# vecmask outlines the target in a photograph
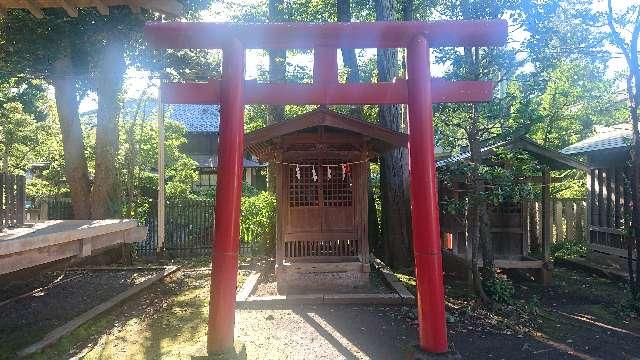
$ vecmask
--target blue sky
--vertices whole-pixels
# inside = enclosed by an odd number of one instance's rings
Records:
[[[149,72],[139,71],[130,68],[127,72],[124,89],[126,98],[137,98],[145,88],[151,87],[149,94],[156,93],[157,80],[149,79]],[[243,5],[241,4],[266,2],[266,0],[227,0],[224,4],[218,3],[214,4],[210,10],[203,12],[203,20],[220,22],[232,20],[233,9]],[[256,77],[260,68],[268,69],[268,58],[265,52],[261,50],[247,50],[246,79],[252,79]],[[606,47],[613,55],[608,65],[608,75],[611,76],[626,69],[626,63],[614,46]],[[294,64],[305,66],[311,71],[313,64],[312,55],[297,54],[293,56],[288,56],[288,61]],[[91,94],[81,102],[80,111],[85,111],[96,107],[96,99],[95,94]],[[640,3],[640,0],[614,0],[614,8],[621,10],[634,3]],[[527,33],[523,31],[517,31],[512,34],[512,39],[516,44],[526,38]],[[602,11],[606,10],[606,0],[593,0],[594,9]],[[439,66],[433,65],[432,74],[437,77],[446,70],[446,66]],[[375,49],[367,49],[361,54],[365,57],[375,57]],[[338,56],[339,66],[342,66],[340,56]]]

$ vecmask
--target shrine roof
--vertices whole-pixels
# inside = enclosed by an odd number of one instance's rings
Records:
[[[481,155],[485,158],[495,155],[495,149],[504,148],[516,150],[522,150],[530,154],[542,164],[546,165],[552,170],[571,169],[571,168],[588,171],[590,167],[590,165],[557,151],[546,148],[523,136],[510,139],[499,141],[486,145],[481,148]],[[436,162],[437,168],[460,161],[468,160],[471,156],[470,152],[466,151]]]
[[[245,146],[246,150],[257,156],[273,146],[277,146],[277,139],[289,135],[309,133],[322,128],[343,133],[349,135],[353,135],[353,139],[360,138],[365,138],[370,146],[370,150],[377,153],[383,153],[397,147],[406,147],[408,142],[407,134],[390,130],[381,126],[325,109],[316,109],[283,122],[271,125],[254,131],[245,135]]]

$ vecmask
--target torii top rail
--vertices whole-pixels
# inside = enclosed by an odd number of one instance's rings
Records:
[[[392,22],[311,24],[307,23],[255,24],[223,23],[149,23],[145,28],[146,39],[156,48],[184,49],[188,48],[223,49],[223,65],[222,80],[211,80],[207,83],[178,84],[174,83],[163,84],[161,100],[166,103],[221,104],[219,171],[217,182],[216,220],[208,336],[207,343],[210,354],[233,348],[234,313],[239,239],[239,218],[242,172],[243,136],[243,108],[245,104],[409,104],[409,140],[412,234],[416,270],[420,347],[424,351],[442,353],[448,349],[444,307],[444,293],[439,225],[432,117],[432,102],[478,102],[491,100],[492,86],[490,82],[432,80],[430,74],[429,48],[448,46],[463,47],[486,46],[501,46],[506,42],[507,24],[504,20],[482,21]],[[390,83],[364,84],[338,84],[337,48],[407,48],[407,80]],[[244,80],[245,51],[249,48],[269,49],[314,48],[313,84],[264,84]]]

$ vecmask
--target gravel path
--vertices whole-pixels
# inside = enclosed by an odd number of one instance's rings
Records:
[[[236,339],[246,345],[248,359],[402,359],[405,350],[415,342],[416,334],[412,324],[401,317],[391,315],[399,309],[381,306],[325,305],[299,305],[270,309],[243,309],[237,311],[236,324]]]
[[[417,327],[414,308],[395,306],[313,305],[292,305],[277,308],[243,309],[236,311],[236,339],[246,345],[247,359],[371,359],[404,359],[410,347],[417,343]],[[568,347],[557,346],[526,335],[518,335],[510,330],[477,323],[477,319],[470,318],[457,320],[448,326],[450,345],[466,359],[577,359]],[[624,357],[610,357],[615,359]]]

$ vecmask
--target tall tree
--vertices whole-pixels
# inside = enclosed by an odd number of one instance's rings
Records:
[[[14,11],[0,21],[0,69],[12,75],[27,74],[45,79],[52,85],[55,91],[56,105],[63,138],[65,165],[65,175],[70,187],[74,216],[79,219],[112,217],[119,211],[115,155],[118,150],[118,123],[120,104],[119,98],[126,69],[125,55],[139,53],[145,48],[141,41],[143,25],[146,19],[153,19],[157,16],[149,11],[136,12],[125,6],[111,6],[109,16],[103,16],[91,9],[79,9],[77,17],[69,17],[63,9],[45,9],[46,19],[35,19],[23,11]],[[95,91],[98,98],[98,111],[96,139],[96,162],[94,181],[91,185],[78,110],[80,99],[89,91]],[[210,0],[184,0],[188,15],[207,6]],[[132,63],[139,59],[132,56]]]
[[[408,267],[412,264],[411,247],[411,226],[409,196],[409,190],[408,153],[406,148],[396,149],[381,156],[380,162],[382,207],[384,250],[384,258],[391,265],[395,267]],[[391,82],[398,76],[398,49],[377,49],[377,69],[379,82]],[[401,105],[385,105],[379,107],[379,125],[392,130],[399,131],[405,130],[406,124],[402,123]],[[390,21],[395,20],[395,0],[375,0],[376,21]]]
[[[607,22],[610,30],[612,42],[620,49],[626,61],[629,72],[627,79],[627,90],[632,127],[632,139],[631,154],[632,168],[630,181],[631,185],[632,209],[631,231],[628,243],[628,265],[630,284],[635,298],[640,298],[640,267],[636,262],[635,277],[634,282],[633,255],[635,246],[635,257],[640,260],[640,132],[639,128],[640,114],[640,62],[639,57],[640,35],[640,5],[632,5],[627,8],[624,15],[617,17],[612,4],[612,0],[607,0]],[[628,39],[624,38],[620,29],[628,27],[631,29]]]
[[[347,83],[356,83],[360,82],[360,72],[358,66],[356,51],[354,48],[342,48],[340,49],[344,66],[347,70]],[[351,0],[337,0],[336,2],[337,18],[338,22],[352,22]],[[352,115],[360,119],[363,119],[362,106],[355,106],[352,111]]]
[[[269,59],[269,82],[274,83],[282,83],[286,81],[286,49],[268,49]],[[285,21],[284,10],[284,0],[268,0],[268,21],[274,23]],[[269,125],[284,121],[285,117],[285,105],[272,105],[268,107],[267,121],[267,125]],[[268,178],[267,183],[270,191],[275,193],[275,166],[270,166],[268,170]]]
[[[372,181],[371,177],[369,174],[368,189],[368,235],[370,244],[377,244],[379,240],[379,226]],[[347,70],[347,83],[357,83],[361,80],[355,48],[341,48],[342,59],[344,65]],[[351,0],[336,0],[337,20],[340,22],[352,22]],[[351,108],[351,115],[364,121],[364,115],[362,106],[356,106]]]
[[[481,149],[485,142],[498,134],[507,138],[517,125],[508,123],[509,98],[503,95],[490,104],[441,105],[437,107],[436,117],[441,137],[460,137],[470,150],[469,166],[467,175],[471,186],[466,216],[468,233],[467,238],[471,245],[471,262],[470,267],[473,279],[474,289],[483,303],[491,301],[485,292],[483,284],[491,281],[494,277],[492,240],[489,226],[488,203],[486,196],[486,179],[483,175],[482,155]],[[436,61],[452,65],[446,77],[463,80],[493,79],[499,88],[504,88],[509,79],[513,77],[519,64],[515,59],[514,50],[472,47],[464,48],[462,52],[446,49],[438,51]],[[490,7],[483,0],[460,0],[443,6],[441,11],[447,18],[471,20],[500,18],[513,8],[509,1],[493,2]],[[480,255],[482,255],[483,266],[482,273],[479,268]]]
[[[103,51],[103,55],[98,68],[96,90],[98,97],[98,108],[96,129],[95,170],[94,180],[95,184],[92,189],[91,196],[91,218],[96,219],[102,219],[116,216],[120,209],[118,182],[118,176],[114,159],[118,152],[118,122],[120,110],[120,103],[119,98],[126,70],[125,57],[125,44],[129,42],[131,35],[114,32],[107,32]]]
[[[144,18],[125,7],[111,7],[109,16],[102,16],[92,10],[80,10],[78,17],[70,18],[62,9],[47,10],[47,19],[34,19],[25,13],[13,12],[2,22],[1,35],[5,39],[1,51],[2,64],[14,73],[27,73],[47,79],[54,87],[59,118],[62,131],[65,157],[65,174],[70,186],[75,218],[101,218],[114,216],[118,209],[118,195],[116,186],[115,155],[117,148],[118,97],[126,68],[124,64],[125,45],[130,43],[134,34],[141,34]],[[80,96],[92,89],[97,93],[99,102],[96,143],[96,171],[92,188],[89,174],[78,111]]]

